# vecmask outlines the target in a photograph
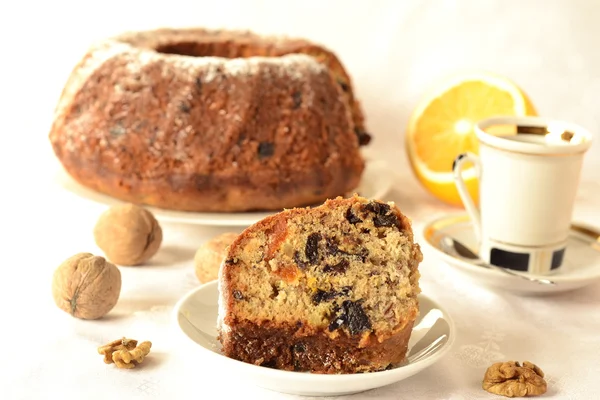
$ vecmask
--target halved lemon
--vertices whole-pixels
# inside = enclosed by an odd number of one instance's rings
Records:
[[[411,166],[418,179],[431,194],[446,203],[458,206],[462,204],[453,180],[452,165],[456,155],[468,151],[478,154],[478,143],[474,131],[474,125],[479,121],[492,116],[536,116],[537,112],[526,94],[513,82],[507,78],[488,72],[469,72],[455,75],[446,79],[420,101],[410,118],[406,135],[406,148]],[[473,166],[469,166],[464,170],[463,175],[467,187],[474,200],[478,202],[478,184]]]

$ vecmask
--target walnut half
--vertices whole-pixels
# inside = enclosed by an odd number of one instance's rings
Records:
[[[543,395],[547,389],[547,383],[543,378],[545,373],[537,366],[530,362],[526,361],[522,365],[518,362],[512,361],[496,363],[489,367],[485,373],[482,385],[483,389],[491,393],[508,397],[521,397]]]
[[[145,356],[149,354],[152,344],[151,342],[147,341],[143,342],[138,345],[136,340],[128,339],[124,337],[124,338],[116,340],[98,348],[98,353],[104,355],[104,362],[109,364],[114,362],[117,367],[120,368],[130,369],[143,362]]]

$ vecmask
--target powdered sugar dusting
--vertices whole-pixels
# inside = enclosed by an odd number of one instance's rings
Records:
[[[140,68],[148,65],[158,59],[158,55],[154,52],[150,51],[145,51],[138,49],[131,49],[131,56],[129,61],[126,65],[127,70],[132,73],[139,73]]]
[[[56,115],[62,114],[89,77],[95,72],[107,61],[118,56],[123,63],[127,72],[133,75],[139,75],[144,67],[156,62],[163,61],[169,68],[162,69],[164,73],[174,73],[180,80],[191,81],[190,75],[197,76],[201,73],[203,82],[210,82],[223,74],[236,77],[249,77],[257,74],[262,65],[270,66],[269,71],[280,76],[285,76],[292,79],[305,79],[307,75],[324,73],[328,68],[312,57],[304,54],[291,54],[278,57],[250,57],[246,58],[198,57],[184,56],[159,53],[153,50],[134,47],[126,43],[113,40],[107,40],[92,46],[89,52],[71,75],[56,109]]]
[[[80,90],[90,76],[107,61],[116,56],[129,53],[133,49],[129,45],[122,43],[110,41],[104,41],[92,46],[91,49],[69,77],[55,111],[56,116],[63,114],[66,107],[71,104],[75,96]]]
[[[310,56],[302,54],[291,54],[279,57],[259,57],[237,58],[232,59],[217,57],[198,57],[171,55],[166,56],[146,50],[140,51],[141,57],[132,58],[129,68],[143,65],[160,58],[167,63],[178,76],[186,81],[190,81],[189,76],[186,80],[185,75],[202,76],[202,81],[206,83],[214,81],[218,77],[224,74],[233,77],[251,77],[259,72],[261,66],[272,66],[269,70],[274,71],[280,76],[287,76],[294,79],[304,79],[310,74],[326,73],[328,68]]]
[[[235,86],[259,77],[263,83],[293,81],[300,82],[302,88],[302,107],[313,107],[314,93],[311,87],[312,77],[329,73],[328,68],[309,55],[301,54],[290,54],[278,57],[268,57],[260,56],[244,58],[200,57],[161,53],[151,49],[113,40],[107,40],[93,47],[72,74],[57,107],[56,115],[64,117],[77,94],[89,79],[109,61],[114,60],[101,71],[112,78],[112,91],[107,92],[105,111],[110,114],[115,126],[110,128],[111,140],[106,139],[106,132],[90,131],[86,129],[65,129],[65,146],[67,150],[77,151],[76,141],[85,142],[86,136],[97,137],[100,149],[115,145],[129,136],[124,133],[136,127],[119,125],[118,120],[125,119],[130,112],[129,103],[140,96],[151,98],[155,95],[152,89],[156,84],[156,79],[164,80],[169,87],[168,98],[160,97],[159,102],[165,104],[164,120],[173,122],[170,127],[175,133],[175,159],[183,161],[188,157],[187,139],[195,134],[195,128],[188,124],[184,109],[191,103],[198,85],[216,83],[221,91],[233,91]],[[244,122],[235,107],[232,111],[226,104],[208,103],[204,106],[210,109],[217,108],[219,117],[228,120],[223,126],[233,126]],[[165,132],[161,125],[147,140],[150,154],[160,155],[162,142]],[[77,116],[75,123],[80,127],[92,125],[88,122],[95,114],[83,112]],[[119,164],[120,160],[115,156],[114,163]]]

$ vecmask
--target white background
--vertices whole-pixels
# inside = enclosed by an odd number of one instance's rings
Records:
[[[56,167],[47,138],[55,103],[71,70],[92,41],[127,30],[150,29],[162,26],[202,26],[220,28],[248,28],[260,33],[278,33],[309,38],[334,50],[349,70],[366,113],[368,127],[375,137],[372,147],[400,173],[394,198],[419,227],[425,218],[451,210],[425,194],[409,172],[401,139],[410,113],[421,95],[439,78],[461,69],[487,69],[510,77],[528,92],[541,115],[574,121],[590,129],[597,140],[586,156],[580,202],[575,215],[598,227],[600,223],[600,137],[600,1],[588,0],[473,1],[411,0],[331,1],[236,0],[188,1],[4,1],[0,2],[0,206],[0,223],[2,334],[6,372],[0,372],[0,389],[9,388],[8,398],[47,398],[43,393],[63,393],[65,398],[116,398],[143,393],[141,375],[132,375],[133,389],[128,388],[123,375],[109,375],[94,354],[87,354],[101,338],[111,340],[125,333],[110,321],[87,324],[73,320],[55,308],[49,294],[50,277],[56,265],[79,250],[97,252],[89,232],[103,207],[81,202],[60,192],[51,182]],[[519,359],[529,357],[549,367],[555,381],[551,391],[556,398],[587,398],[583,393],[596,377],[579,370],[597,368],[595,360],[586,368],[577,363],[600,346],[593,333],[600,331],[598,284],[583,291],[550,300],[526,300],[490,292],[459,281],[448,284],[454,275],[438,275],[436,259],[425,257],[422,285],[430,296],[447,301],[448,309],[458,315],[459,351],[485,337],[502,348],[495,353]],[[165,247],[155,263],[163,265],[149,270],[124,269],[124,290],[114,315],[143,315],[147,310],[168,309],[184,290],[160,284],[167,274],[185,276],[187,288],[193,287],[191,257],[198,244],[220,231],[165,226]],[[402,385],[367,394],[365,398],[396,398],[408,388],[413,398],[473,399],[482,396],[477,380],[482,376],[481,366],[450,373],[457,363],[451,359]],[[542,336],[551,333],[525,325],[540,308],[566,330],[544,346],[530,347],[513,331],[512,314],[516,313],[521,333],[530,331]],[[155,365],[145,371],[153,376],[168,372],[159,363],[171,351],[157,343]],[[160,335],[152,330],[148,319],[140,326],[126,319],[128,325],[157,339]],[[173,393],[174,388],[163,383],[161,398]],[[505,314],[493,315],[497,303],[501,301]],[[257,393],[256,398],[279,398],[275,394]],[[230,387],[240,395],[256,392]],[[575,336],[589,348],[568,339]],[[450,288],[461,292],[457,301]],[[201,390],[205,382],[195,383],[196,390]],[[169,364],[176,375],[184,372]],[[540,327],[547,319],[537,315]],[[184,384],[182,393],[193,394]]]

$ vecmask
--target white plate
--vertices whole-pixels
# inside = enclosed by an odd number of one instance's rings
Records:
[[[252,212],[230,213],[209,213],[177,211],[147,206],[146,208],[154,214],[161,221],[212,226],[248,226],[276,212]],[[383,200],[385,196],[390,190],[393,183],[394,174],[383,161],[367,161],[360,185],[353,191],[364,197]],[[110,206],[123,203],[121,200],[108,196],[85,187],[76,182],[62,167],[55,176],[55,181],[64,189],[80,197],[103,205]]]
[[[497,271],[477,266],[465,261],[453,257],[442,250],[441,239],[446,235],[453,237],[472,249],[477,249],[474,233],[470,219],[467,215],[460,214],[458,215],[450,215],[438,218],[426,224],[423,231],[424,241],[428,247],[434,250],[440,258],[475,281],[484,285],[524,294],[532,294],[562,292],[580,288],[600,280],[600,243],[598,239],[599,234],[593,229],[579,225],[572,225],[567,245],[563,266],[551,274],[543,276],[554,281],[556,285],[546,285],[532,282]],[[543,277],[540,275],[532,275],[530,276]]]
[[[216,374],[228,373],[232,382],[243,381],[263,388],[285,393],[312,396],[331,396],[355,393],[391,384],[416,374],[439,360],[449,349],[455,337],[454,324],[446,312],[432,300],[423,295],[419,295],[420,315],[414,326],[408,348],[408,362],[386,371],[368,373],[328,375],[278,370],[249,364],[226,357],[220,351],[221,346],[217,339],[216,322],[218,310],[218,284],[214,281],[198,287],[182,298],[177,304],[174,311],[175,329],[196,352],[190,352],[190,358],[196,361],[213,365]]]

